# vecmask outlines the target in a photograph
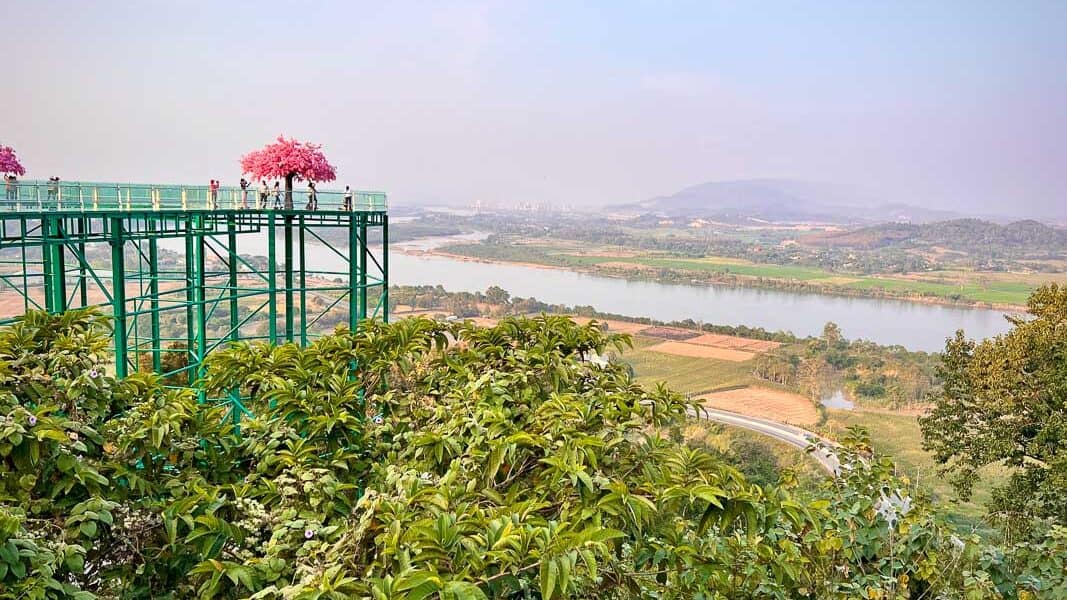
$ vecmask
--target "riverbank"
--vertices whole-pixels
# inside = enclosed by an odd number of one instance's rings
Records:
[[[514,260],[471,255],[461,251],[470,244],[456,244],[422,249],[403,249],[403,253],[418,256],[435,256],[466,262],[500,265],[510,265],[540,269],[547,269],[589,274],[623,280],[672,284],[704,285],[756,289],[763,289],[851,298],[888,299],[920,304],[1003,311],[1010,313],[1024,313],[1026,305],[1017,303],[987,302],[920,293],[906,289],[896,290],[880,287],[848,287],[826,283],[814,284],[799,280],[759,276],[755,277],[733,274],[722,276],[710,271],[695,271],[661,268],[616,260],[612,261],[562,265],[532,260]],[[903,280],[881,280],[869,279],[869,281],[890,281],[904,285],[908,284]],[[676,274],[672,277],[663,277],[664,272]]]

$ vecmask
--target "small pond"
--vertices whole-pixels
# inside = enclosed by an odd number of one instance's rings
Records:
[[[855,404],[845,393],[842,389],[838,388],[823,396],[820,401],[826,408],[850,410],[855,409]]]

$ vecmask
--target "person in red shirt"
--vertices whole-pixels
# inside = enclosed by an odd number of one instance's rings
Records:
[[[212,209],[218,209],[218,198],[219,182],[211,178],[209,185],[209,195]]]

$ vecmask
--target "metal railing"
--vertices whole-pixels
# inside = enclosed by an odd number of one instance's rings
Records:
[[[245,189],[234,186],[222,186],[214,190],[207,186],[160,184],[28,180],[15,182],[4,181],[4,194],[0,210],[23,212],[72,212],[154,210],[222,211],[227,210],[248,211],[325,211],[378,212],[388,210],[386,193],[370,191],[315,190],[313,197],[306,185],[295,185],[290,197],[283,188],[270,186],[266,189],[252,185]]]

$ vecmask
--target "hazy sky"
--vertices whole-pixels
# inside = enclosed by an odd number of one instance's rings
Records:
[[[861,185],[893,201],[985,212],[1067,214],[1067,1],[941,2],[547,2],[137,2],[6,0],[0,44],[7,71],[0,100],[0,143],[15,146],[33,178],[203,182],[212,177],[231,183],[239,177],[238,157],[282,134],[323,143],[343,185],[383,189],[402,202],[547,201],[594,205],[638,200],[714,179],[781,177]]]

